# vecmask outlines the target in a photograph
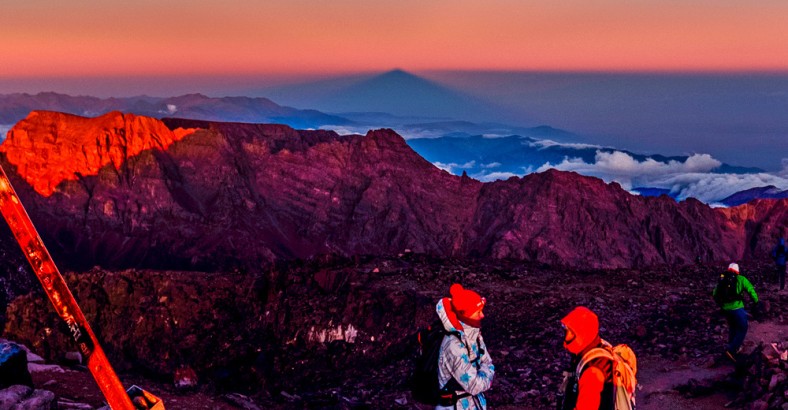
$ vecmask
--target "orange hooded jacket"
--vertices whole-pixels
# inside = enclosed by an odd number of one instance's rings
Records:
[[[567,330],[563,346],[572,354],[581,357],[589,350],[600,345],[599,326],[598,317],[589,309],[581,306],[576,308],[560,321]],[[601,403],[601,394],[604,389],[607,376],[606,371],[590,364],[582,373],[578,382],[578,395],[575,410],[598,410]]]

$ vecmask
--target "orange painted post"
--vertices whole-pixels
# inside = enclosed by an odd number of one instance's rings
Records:
[[[42,241],[4,171],[0,166],[0,210],[38,278],[57,313],[67,324],[71,334],[85,360],[89,369],[112,410],[135,410],[132,402],[106,357],[100,345],[72,294]]]

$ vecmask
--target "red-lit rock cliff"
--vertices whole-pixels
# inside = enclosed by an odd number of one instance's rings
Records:
[[[9,163],[17,167],[19,173],[36,191],[45,196],[51,195],[59,183],[69,180],[75,180],[80,176],[96,175],[101,167],[110,164],[119,171],[127,165],[127,160],[145,150],[154,149],[166,149],[171,143],[194,131],[178,129],[172,131],[159,121],[151,118],[113,112],[91,119],[63,113],[44,111],[33,111],[8,132],[7,141],[0,146],[0,152],[4,152]]]
[[[106,143],[108,117],[89,119],[49,113],[30,116],[12,130],[12,136],[0,149],[7,154],[6,170],[33,185],[46,198],[23,187],[16,187],[55,256],[81,269],[94,266],[211,269],[258,266],[275,260],[302,258],[324,253],[395,255],[407,249],[443,257],[510,258],[582,267],[622,267],[669,263],[733,260],[765,256],[773,236],[788,229],[787,201],[767,201],[727,210],[716,210],[694,200],[677,203],[669,199],[632,196],[618,186],[576,174],[554,171],[485,184],[439,170],[411,150],[402,138],[391,130],[378,130],[362,135],[340,136],[330,131],[299,131],[285,126],[176,120],[159,121],[135,116],[111,117],[142,126],[112,126],[114,143]],[[109,158],[100,169],[74,165],[74,158]],[[47,141],[46,155],[24,155],[27,149],[38,146]],[[196,130],[179,140],[171,130]],[[130,147],[130,141],[148,141],[138,149]]]

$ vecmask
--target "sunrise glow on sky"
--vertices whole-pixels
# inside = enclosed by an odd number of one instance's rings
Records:
[[[727,0],[705,1],[584,0],[548,1],[512,0],[418,0],[375,1],[367,0],[223,0],[119,1],[79,0],[60,2],[37,0],[5,0],[0,8],[0,77],[128,75],[294,73],[331,73],[385,70],[396,67],[411,70],[450,69],[485,70],[702,71],[788,71],[787,2],[769,0],[754,2]]]

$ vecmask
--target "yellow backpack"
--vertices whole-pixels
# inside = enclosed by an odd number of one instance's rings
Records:
[[[637,371],[637,361],[635,353],[630,347],[625,344],[621,344],[614,346],[603,340],[603,347],[595,348],[587,352],[581,359],[576,369],[575,374],[579,376],[587,364],[596,359],[605,358],[612,361],[613,380],[616,410],[632,410],[636,407],[635,392],[637,385],[636,373]]]

